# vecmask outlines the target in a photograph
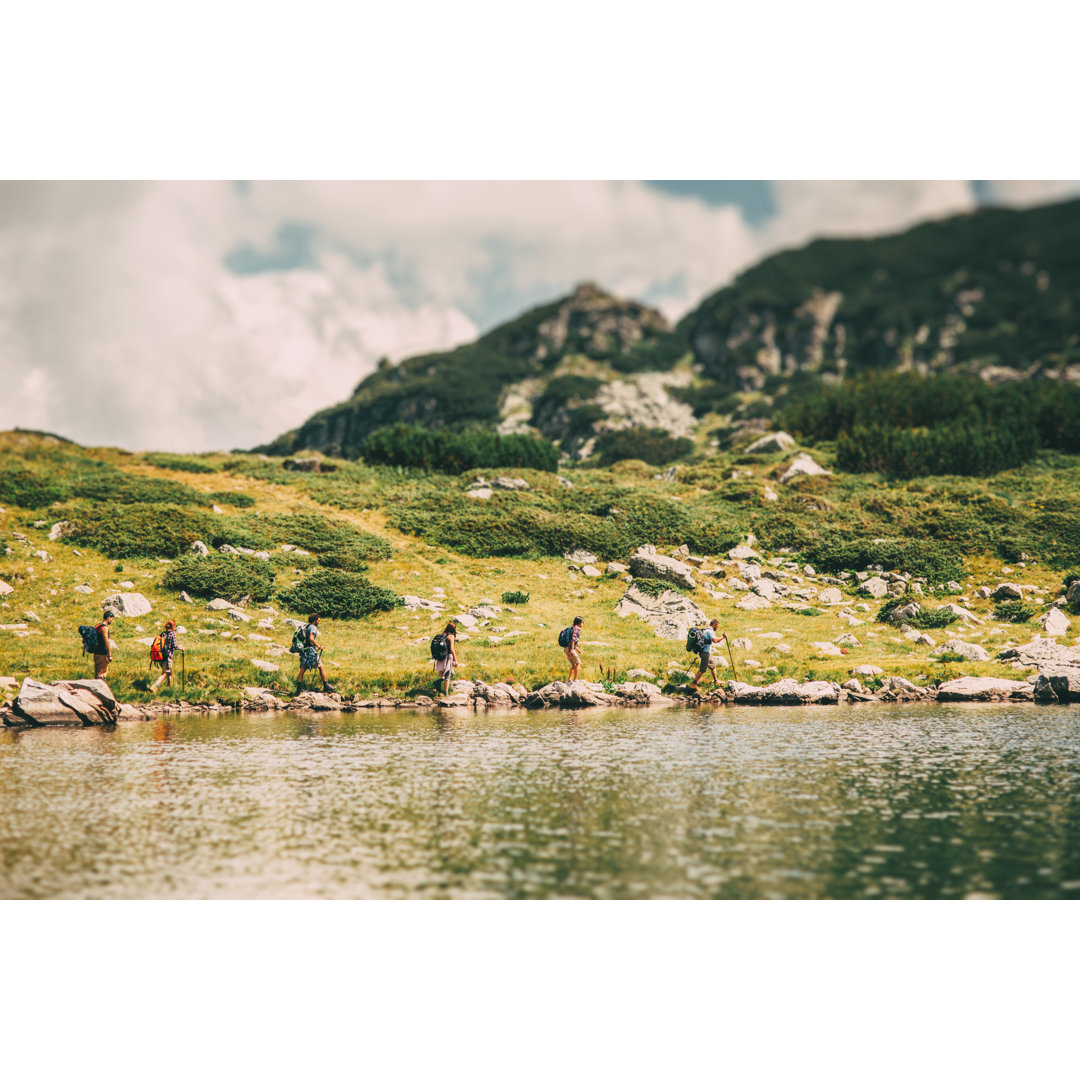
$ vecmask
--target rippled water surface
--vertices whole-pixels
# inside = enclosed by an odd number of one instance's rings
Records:
[[[943,706],[504,714],[365,714],[316,718],[235,714],[123,725],[113,731],[57,729],[0,733],[0,897],[591,897],[614,898],[1080,897],[1080,707]]]

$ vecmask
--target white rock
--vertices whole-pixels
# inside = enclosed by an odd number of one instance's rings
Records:
[[[875,576],[868,579],[859,586],[859,592],[877,599],[884,597],[888,591],[888,584],[880,577]]]
[[[250,662],[259,670],[270,673],[279,671],[280,669],[279,665],[274,664],[268,661],[257,658],[252,658]]]
[[[731,640],[731,645],[733,649],[738,649],[748,651],[753,648],[753,642],[748,638],[744,637],[740,637]]]
[[[104,599],[103,606],[104,611],[111,611],[119,617],[139,617],[152,613],[152,605],[141,593],[127,593],[115,594]]]
[[[236,608],[230,608],[227,612],[228,616],[235,621],[244,622],[251,622],[251,617],[244,612]]]
[[[489,487],[483,487],[474,489],[466,490],[465,495],[475,499],[490,500],[493,495],[493,489]]]
[[[852,668],[849,673],[855,676],[868,677],[879,676],[883,674],[883,669],[869,664],[864,664]]]
[[[211,508],[213,513],[219,514],[223,514],[224,510],[216,504],[213,504]]]
[[[658,555],[636,554],[631,558],[630,569],[634,578],[642,578],[676,582],[690,589],[696,588],[696,584],[691,569],[687,564],[675,559]]]
[[[582,567],[582,575],[593,578],[597,578],[602,576],[602,572],[596,567],[592,565],[587,564]]]
[[[74,591],[84,595],[92,595],[93,589],[84,583],[73,588]]]
[[[181,602],[188,603],[193,603],[193,601],[189,594],[185,591],[181,591],[178,598]]]
[[[861,647],[861,643],[857,637],[851,633],[846,633],[833,640],[833,644],[843,647]]]
[[[792,461],[779,479],[781,483],[788,483],[801,476],[826,475],[831,475],[831,473],[818,464],[807,453],[800,453]]]
[[[72,531],[72,524],[65,520],[53,524],[48,535],[48,539],[54,542],[61,539]]]
[[[985,662],[990,660],[988,652],[980,646],[955,638],[948,640],[934,650],[935,655],[947,652],[955,653],[972,662]]]
[[[727,554],[729,559],[738,560],[756,559],[761,557],[752,548],[746,545],[739,545],[729,550]]]
[[[772,606],[769,600],[757,594],[751,593],[744,598],[735,605],[736,608],[743,611],[754,611],[767,609]]]
[[[1037,620],[1046,635],[1052,637],[1066,635],[1072,627],[1070,621],[1059,608],[1054,607],[1043,614]]]
[[[815,641],[812,645],[818,653],[826,656],[837,657],[844,655],[841,649],[835,643]]]
[[[207,610],[216,611],[227,611],[234,607],[231,602],[221,598],[215,598],[207,603],[205,606]]]
[[[13,587],[5,581],[0,580],[0,596],[9,595],[14,591]]]
[[[854,678],[842,683],[842,688],[846,690],[858,693],[864,693],[862,685],[858,679]]]
[[[790,449],[796,445],[796,440],[790,435],[783,431],[776,431],[764,435],[750,444],[741,452],[748,455],[755,454],[766,454]]]
[[[843,595],[839,589],[835,587],[828,587],[820,591],[817,597],[817,601],[822,604],[831,605],[843,603],[844,599]]]

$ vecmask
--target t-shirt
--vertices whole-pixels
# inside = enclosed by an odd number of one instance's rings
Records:
[[[710,655],[712,645],[715,639],[715,634],[711,627],[705,629],[704,634],[704,644],[699,655],[706,658]]]
[[[315,643],[315,639],[318,635],[318,628],[313,624],[307,624],[305,631],[305,646],[312,647]]]
[[[171,658],[178,648],[177,636],[174,631],[170,630],[163,633],[162,638],[161,648],[163,656],[167,659]]]

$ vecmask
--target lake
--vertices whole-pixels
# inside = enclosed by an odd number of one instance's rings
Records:
[[[107,729],[0,731],[0,898],[439,898],[850,898],[1080,898],[1080,708],[1000,704],[757,709],[478,713],[240,714],[177,717]]]

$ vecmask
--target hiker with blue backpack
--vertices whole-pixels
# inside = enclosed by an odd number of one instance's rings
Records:
[[[83,651],[92,655],[94,660],[94,678],[104,680],[112,658],[113,644],[110,637],[109,630],[116,613],[110,610],[105,610],[101,622],[95,626],[82,626],[78,628],[83,644]]]
[[[580,639],[583,620],[582,616],[575,616],[572,626],[564,628],[558,636],[558,644],[563,647],[570,665],[569,681],[573,682],[579,678],[582,656]]]
[[[456,654],[456,636],[457,626],[455,620],[451,619],[442,632],[434,636],[430,644],[431,655],[435,663],[436,681],[442,681],[444,695],[449,693],[455,667],[462,666]]]
[[[299,672],[297,680],[297,694],[301,692],[303,680],[307,671],[318,671],[323,683],[323,692],[331,692],[337,689],[328,682],[321,658],[322,648],[316,644],[320,618],[316,613],[308,616],[307,624],[296,628],[290,652],[299,654]]]
[[[692,688],[696,688],[703,674],[707,671],[711,671],[715,686],[719,683],[716,673],[716,662],[711,653],[714,642],[727,639],[726,631],[718,637],[716,633],[719,627],[719,620],[713,619],[707,628],[691,628],[688,633],[687,650],[696,653],[699,659],[699,666],[698,671],[691,683]]]

